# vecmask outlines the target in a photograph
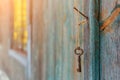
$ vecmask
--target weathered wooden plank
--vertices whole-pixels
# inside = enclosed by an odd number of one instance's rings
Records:
[[[90,68],[89,66],[90,70],[90,73],[89,80],[100,80],[100,72],[99,74],[100,68],[100,53],[99,46],[100,40],[99,42],[100,37],[99,39],[100,36],[99,31],[99,15],[100,11],[99,13],[100,9],[100,2],[99,1],[101,0],[90,0],[89,16],[89,20],[90,26],[89,24],[90,28],[90,66],[89,64]]]
[[[83,35],[84,31],[84,25],[80,24],[82,25],[79,25],[81,21],[83,21],[85,19],[84,16],[80,15],[75,9],[74,12],[74,29],[73,27],[74,31],[74,38],[75,36],[74,40],[75,40],[74,44],[74,48],[78,47],[79,45],[83,50],[84,48],[84,33]],[[81,56],[82,62],[81,60],[82,67],[81,65],[82,71],[81,73],[77,72],[78,64],[78,56],[74,55],[74,80],[84,80],[84,55]],[[84,13],[84,1],[82,0],[74,0],[74,7],[75,7],[83,13]]]
[[[80,36],[80,46],[83,47],[83,28],[85,28],[78,25],[81,19],[81,17],[80,15],[76,13],[76,16],[75,14],[73,9],[74,5],[74,1],[72,0],[67,1],[63,0],[56,0],[50,1],[52,0],[46,0],[44,4],[44,13],[45,29],[46,33],[43,35],[46,37],[44,45],[44,53],[43,51],[45,57],[43,61],[44,62],[45,62],[44,68],[45,66],[45,71],[44,75],[45,75],[43,80],[84,80],[84,73],[83,75],[84,70],[84,66],[83,57],[82,60],[82,73],[77,72],[78,60],[77,61],[78,56],[74,55],[74,50],[76,47],[76,41],[75,43],[76,35],[79,34]],[[75,1],[78,5],[78,8],[81,9],[82,9],[81,4],[82,0],[77,0]],[[80,29],[79,32],[78,31],[77,33],[78,29]],[[75,15],[76,17],[74,18]]]
[[[63,7],[64,5],[63,10],[64,14],[66,17],[66,19],[63,25],[63,73],[62,80],[73,80],[73,76],[72,65],[72,61],[73,57],[71,55],[73,54],[71,50],[72,50],[71,47],[72,47],[71,44],[72,43],[71,36],[72,35],[71,32],[71,26],[72,28],[71,24],[72,22],[71,21],[73,13],[71,16],[71,14],[73,10],[73,6],[72,8],[73,4],[72,6],[71,3],[73,1],[69,0],[71,1],[63,1],[64,4]]]
[[[63,3],[62,5],[63,1],[56,0],[55,2],[54,0],[54,6],[56,6],[54,10],[54,16],[55,22],[54,20],[55,28],[55,47],[54,45],[55,49],[55,80],[62,80],[62,73],[63,69],[62,64],[63,64],[62,57],[63,53],[62,55],[62,38],[63,40],[62,36],[62,32],[63,34],[62,29],[63,28],[62,23],[64,18],[63,17],[62,9],[63,7]],[[58,5],[59,4],[61,5]]]
[[[111,20],[110,22],[112,21],[112,23],[106,28],[105,29],[102,33],[101,31],[101,45],[100,43],[101,47],[100,45],[101,53],[101,80],[119,80],[120,78],[119,73],[120,75],[120,58],[119,60],[120,52],[120,27],[119,23],[120,21],[120,17],[119,15],[114,17],[116,17],[116,19]],[[105,0],[102,0],[102,7],[101,7],[102,9],[101,10],[103,15],[104,13],[107,15],[111,15],[112,16],[111,12],[114,8],[116,3],[116,0],[109,0],[109,2]],[[105,19],[103,18],[105,17],[101,17],[101,20]],[[109,28],[112,31],[108,31]],[[107,10],[106,13],[104,11],[105,10]],[[116,12],[119,12],[119,8],[118,11]],[[117,0],[119,1],[120,1],[120,0]],[[110,5],[107,5],[108,4]]]
[[[120,12],[120,8],[116,8],[112,13],[111,15],[110,13],[110,15],[104,22],[100,29],[102,30],[106,28],[107,26],[108,28],[108,25],[112,24],[112,23],[116,18],[116,16],[117,18]]]
[[[90,28],[89,23],[90,22],[86,23],[84,27],[85,27],[84,30],[84,80],[90,80],[89,76],[90,78],[90,53],[89,55],[90,51],[90,43],[89,39],[90,35]],[[88,5],[84,8],[85,13],[84,11],[85,15],[89,16],[89,4],[90,0],[83,0],[85,1],[84,5]]]
[[[43,15],[44,17],[43,8],[43,2],[42,0],[36,1],[38,0],[32,0],[31,5],[29,4],[31,8],[30,9],[31,13],[30,11],[31,15],[30,13],[31,22],[30,20],[31,24],[31,27],[29,23],[29,25],[32,29],[30,30],[32,30],[31,34],[32,32],[31,37],[32,35],[31,44],[31,50],[32,48],[31,59],[32,71],[31,80],[42,80],[43,76],[43,74],[44,70],[43,72],[44,67],[43,69],[44,59],[43,45],[44,39],[44,35],[45,37],[44,32],[44,26],[43,28],[44,24],[44,19]]]
[[[54,11],[53,9],[55,8],[52,0],[48,0],[48,12],[50,13],[46,14],[49,16],[47,16],[49,24],[48,22],[47,27],[48,31],[47,29],[48,34],[46,35],[48,35],[47,40],[47,51],[46,56],[47,57],[46,60],[47,58],[46,62],[47,60],[46,64],[47,62],[46,67],[46,80],[55,80],[55,51],[54,53],[55,47],[54,48],[55,42],[55,32],[54,17],[54,13],[53,15]]]

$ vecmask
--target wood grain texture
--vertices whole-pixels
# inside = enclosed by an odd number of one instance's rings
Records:
[[[84,43],[83,36],[83,28],[85,28],[78,25],[81,19],[82,19],[81,17],[78,13],[74,12],[73,8],[74,6],[78,7],[78,9],[82,10],[82,0],[71,0],[67,1],[63,0],[45,0],[44,3],[44,25],[46,26],[43,26],[45,30],[44,29],[45,33],[46,34],[42,34],[45,36],[44,43],[44,51],[43,53],[45,57],[43,57],[45,58],[41,61],[45,63],[44,68],[44,79],[41,80],[84,80],[84,68],[83,55],[82,58],[82,73],[78,73],[77,70],[78,66],[78,62],[77,60],[78,56],[74,55],[74,50],[76,47],[76,37],[77,33],[81,35],[80,36],[80,41],[79,41],[82,48],[83,48]],[[78,30],[79,28],[80,30],[78,31],[80,31],[79,33],[77,32]]]
[[[112,24],[112,23],[116,18],[116,16],[117,18],[120,12],[120,8],[116,8],[110,15],[104,22],[102,26],[99,28],[102,30],[106,28],[107,26],[108,28],[108,25]]]
[[[40,74],[35,75],[35,77],[41,77],[37,80],[90,80],[119,80],[120,68],[120,62],[119,55],[120,49],[119,40],[120,42],[119,25],[120,19],[118,14],[119,12],[118,8],[117,11],[113,12],[113,15],[117,15],[118,16],[113,16],[111,15],[109,19],[102,25],[108,26],[111,30],[111,32],[107,32],[106,28],[106,32],[99,32],[100,27],[99,29],[100,7],[100,2],[101,4],[101,15],[104,14],[104,16],[101,16],[101,20],[103,20],[107,18],[111,13],[115,5],[114,6],[115,1],[113,0],[108,0],[110,1],[104,0],[92,0],[84,0],[85,2],[89,2],[85,5],[89,4],[90,8],[84,9],[84,10],[82,8],[83,5],[82,0],[68,0],[70,1],[62,0],[44,0],[42,6],[43,4],[43,11],[42,13],[40,7],[38,2],[36,7],[34,3],[34,9],[39,9],[34,12],[34,15],[38,15],[40,16],[34,16],[34,19],[41,19],[36,22],[34,22],[34,27],[35,25],[34,32],[34,40],[33,38],[34,43],[33,47],[34,53],[38,55],[39,56],[35,56],[32,54],[34,57],[34,61],[33,64],[38,67],[39,67]],[[79,44],[85,51],[84,56],[82,56],[82,73],[78,73],[76,70],[78,67],[77,58],[78,58],[74,53],[74,49],[77,45],[76,44],[76,35],[79,34]],[[77,9],[85,11],[86,14],[90,13],[89,14],[90,25],[86,25],[85,27],[77,25],[79,24],[79,23],[83,18],[77,13],[73,10],[74,5]],[[35,67],[33,71],[37,72],[37,68],[36,70]],[[43,15],[42,18],[39,13]],[[37,63],[37,60],[39,60],[39,63]],[[111,24],[109,23],[114,22]]]
[[[90,80],[90,64],[91,66],[90,61],[90,53],[89,55],[90,51],[90,40],[89,42],[90,38],[89,39],[90,35],[90,27],[88,22],[86,25],[85,23],[84,30],[84,80]],[[88,17],[89,15],[89,8],[89,4],[90,0],[83,0],[85,1],[84,5],[87,5],[88,5],[88,6],[85,7],[84,10],[86,12],[84,12]]]
[[[116,12],[118,13],[114,13],[118,15],[118,16],[113,16],[113,17],[111,21],[109,22],[113,21],[112,22],[109,26],[108,24],[108,28],[112,30],[113,31],[109,32],[105,31],[107,30],[106,28],[104,32],[101,32],[101,39],[100,37],[101,41],[100,47],[101,57],[101,80],[120,80],[120,58],[119,60],[120,54],[120,24],[119,26],[120,22],[120,17],[118,14],[119,10]],[[109,2],[105,0],[102,0],[101,9],[101,13],[104,13],[104,9],[106,9],[107,10],[105,14],[110,15],[111,13],[111,12],[115,6],[115,0],[109,0]],[[103,17],[101,17],[101,20],[106,19]],[[116,17],[116,19],[114,19],[113,18],[114,18]]]
[[[89,13],[89,18],[90,26],[89,24],[90,28],[90,64],[92,65],[88,65],[91,67],[89,67],[90,73],[89,80],[100,80],[100,72],[99,74],[100,68],[100,49],[99,51],[100,46],[99,48],[100,41],[99,38],[100,40],[99,25],[99,17],[100,11],[99,13],[100,9],[100,0],[90,0],[90,6],[89,10],[90,8]]]

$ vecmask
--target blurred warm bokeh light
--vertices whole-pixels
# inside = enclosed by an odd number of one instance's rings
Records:
[[[14,26],[13,39],[14,43],[13,41],[13,47],[18,47],[18,49],[20,45],[20,49],[21,47],[24,51],[25,50],[27,43],[28,39],[27,24],[27,3],[26,2],[28,1],[24,0],[14,0]]]

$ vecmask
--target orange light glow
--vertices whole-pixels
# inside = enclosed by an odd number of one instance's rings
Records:
[[[14,28],[13,39],[17,46],[22,45],[23,47],[24,48],[25,48],[28,40],[28,36],[27,25],[27,5],[26,0],[14,0]]]

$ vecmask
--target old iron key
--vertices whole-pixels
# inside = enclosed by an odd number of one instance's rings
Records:
[[[81,65],[81,54],[82,56],[84,52],[83,49],[82,49],[79,47],[77,47],[74,51],[77,56],[78,54],[78,67],[77,71],[80,72],[82,72]]]

